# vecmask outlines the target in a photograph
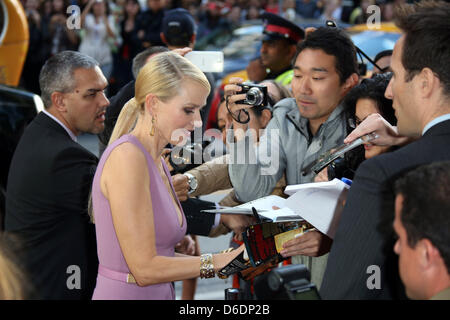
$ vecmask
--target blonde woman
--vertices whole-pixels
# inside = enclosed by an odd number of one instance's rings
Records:
[[[222,254],[196,256],[184,256],[174,252],[174,247],[184,237],[186,230],[186,220],[173,188],[169,172],[162,158],[162,152],[168,143],[177,144],[189,136],[195,126],[201,126],[200,109],[205,105],[210,89],[209,83],[203,73],[186,59],[175,53],[167,52],[152,57],[139,73],[136,83],[135,97],[126,104],[120,114],[109,144],[100,161],[93,181],[93,206],[96,225],[99,262],[99,271],[93,299],[174,299],[175,295],[172,281],[202,277],[211,277],[245,249],[243,248]]]

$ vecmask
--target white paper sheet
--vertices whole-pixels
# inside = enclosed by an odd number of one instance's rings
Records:
[[[350,187],[345,183],[337,179],[328,182],[312,183],[288,186],[287,185],[285,193],[292,194],[288,199],[273,195],[265,197],[234,207],[215,210],[204,210],[204,212],[238,214],[245,214],[252,215],[252,206],[256,209],[259,215],[270,219],[274,222],[300,220],[304,219],[320,231],[332,238],[334,237],[345,201],[347,192]],[[273,210],[273,206],[280,208],[279,210]]]

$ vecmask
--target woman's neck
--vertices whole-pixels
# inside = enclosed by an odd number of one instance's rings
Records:
[[[157,132],[152,136],[150,135],[151,127],[144,124],[148,123],[152,123],[149,121],[145,121],[144,117],[140,116],[135,127],[130,133],[139,139],[139,140],[145,148],[155,161],[157,164],[161,157],[164,149],[167,143]]]

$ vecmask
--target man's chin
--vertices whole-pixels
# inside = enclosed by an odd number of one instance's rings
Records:
[[[103,132],[105,128],[105,126],[103,123],[102,125],[98,125],[93,128],[89,131],[86,133],[95,134],[93,135],[99,134]]]
[[[263,60],[261,57],[261,64],[263,68],[269,68],[268,63],[268,61],[267,60]]]
[[[307,107],[300,105],[298,108],[301,116],[308,119],[314,119],[316,116],[316,111],[309,107]]]

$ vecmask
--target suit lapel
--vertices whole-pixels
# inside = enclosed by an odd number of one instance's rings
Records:
[[[426,131],[426,133],[422,136],[425,137],[433,135],[443,135],[450,134],[450,120],[446,120],[435,125]]]

